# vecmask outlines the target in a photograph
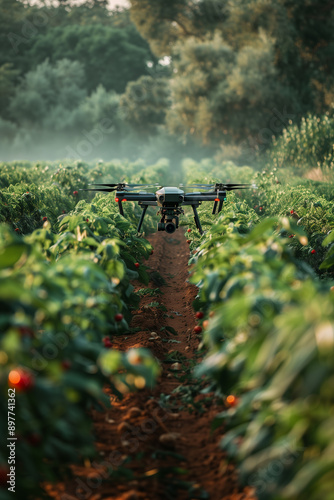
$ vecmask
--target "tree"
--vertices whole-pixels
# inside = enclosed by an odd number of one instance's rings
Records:
[[[17,70],[13,69],[12,65],[8,63],[0,66],[0,116],[3,118],[7,118],[9,100],[13,95],[15,91],[14,88],[14,83],[17,78],[19,72]]]
[[[171,54],[174,67],[172,84],[172,107],[168,115],[169,130],[186,135],[195,135],[205,141],[242,141],[246,138],[269,132],[269,122],[275,119],[274,108],[280,113],[288,108],[296,120],[310,111],[319,113],[325,111],[333,100],[334,66],[331,61],[334,50],[334,17],[331,0],[270,0],[265,2],[261,0],[186,0],[166,2],[162,0],[131,0],[131,16],[141,34],[148,40],[153,51],[160,56]],[[272,134],[277,133],[288,124],[281,119],[280,127],[276,125]]]
[[[213,37],[209,36],[204,42],[192,38],[175,48],[174,66],[176,71],[172,84],[172,96],[174,104],[168,114],[168,126],[175,134],[192,135],[201,139],[205,144],[214,141],[219,142],[224,136],[224,142],[239,141],[258,132],[260,127],[265,128],[273,108],[294,102],[295,95],[278,81],[273,47],[268,39],[259,40],[251,46],[246,46],[238,51],[223,41],[218,31]]]
[[[91,95],[86,97],[80,104],[73,114],[73,128],[78,129],[84,125],[85,129],[91,129],[102,123],[107,123],[107,128],[112,128],[115,133],[119,133],[122,127],[122,123],[119,106],[120,96],[112,91],[108,93],[101,84]]]
[[[197,9],[196,3],[188,0],[171,0],[167,2],[164,0],[131,0],[131,18],[144,38],[149,41],[152,49],[155,54],[161,57],[167,55],[171,55],[174,44],[179,40],[198,34],[194,26]]]
[[[169,81],[165,78],[154,78],[150,76],[142,76],[137,81],[128,83],[126,91],[121,98],[120,105],[122,116],[125,122],[141,134],[153,133],[157,131],[157,126],[163,124],[165,120],[166,113],[170,105],[170,94]]]
[[[47,60],[35,69],[26,74],[17,88],[15,94],[10,103],[10,112],[13,119],[22,126],[30,127],[35,125],[40,128],[46,127],[52,130],[63,130],[71,125],[71,111],[75,110],[87,95],[84,85],[84,70],[83,65],[78,62],[64,59],[53,65]]]
[[[85,85],[89,93],[97,88],[100,84],[104,86],[106,90],[113,90],[119,93],[123,92],[128,82],[134,80],[147,73],[147,61],[152,60],[152,55],[147,44],[140,36],[132,24],[125,29],[98,24],[89,25],[68,25],[64,27],[57,27],[49,30],[46,34],[39,37],[29,52],[29,57],[36,63],[42,63],[47,57],[52,62],[65,58],[81,62],[85,72]]]

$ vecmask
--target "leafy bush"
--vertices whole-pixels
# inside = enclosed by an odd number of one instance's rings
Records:
[[[90,417],[87,411],[92,407],[100,409],[111,404],[102,389],[106,383],[119,398],[125,392],[153,384],[160,370],[156,361],[144,348],[121,353],[112,349],[113,337],[129,332],[130,310],[140,302],[130,281],[138,279],[147,286],[149,279],[142,261],[150,256],[152,247],[145,239],[137,237],[135,229],[130,222],[119,215],[114,202],[107,196],[97,195],[93,205],[82,200],[78,204],[72,189],[86,186],[90,178],[90,166],[77,164],[76,166],[57,167],[22,165],[18,168],[5,167],[1,180],[5,186],[0,195],[10,202],[2,207],[1,216],[14,226],[17,217],[21,217],[21,230],[15,231],[4,225],[0,225],[0,304],[1,316],[0,357],[1,422],[2,428],[7,428],[7,395],[9,386],[16,390],[16,458],[23,472],[17,484],[17,495],[23,498],[35,498],[41,495],[40,484],[44,481],[56,481],[68,474],[70,465],[95,456],[94,439]],[[7,465],[6,450],[0,450],[1,484],[6,484]],[[24,180],[35,181],[40,185],[30,184],[31,194],[26,194]],[[61,214],[65,202],[71,213]],[[7,499],[10,493],[0,490],[1,498]],[[48,216],[41,217],[41,205]],[[21,237],[20,232],[31,233]]]
[[[286,129],[284,129],[282,135],[274,140],[272,149],[269,154],[269,159],[271,166],[280,168],[292,166],[297,172],[302,173],[310,169],[319,167],[322,169],[333,168],[334,164],[333,148],[334,138],[334,117],[328,113],[320,117],[309,115],[305,118],[302,118],[300,125],[291,123]]]
[[[208,350],[207,356],[197,370],[197,375],[205,375],[212,378],[226,402],[226,410],[217,417],[217,425],[224,423],[225,434],[221,444],[228,455],[238,462],[243,483],[256,488],[259,499],[318,499],[320,494],[328,500],[334,487],[332,450],[334,441],[332,417],[334,402],[331,386],[334,375],[333,367],[334,339],[333,331],[334,295],[330,290],[333,281],[318,280],[312,268],[303,260],[297,259],[295,249],[301,249],[298,255],[314,257],[305,231],[284,205],[289,198],[298,213],[302,210],[309,230],[313,230],[312,223],[321,231],[322,236],[317,245],[332,243],[332,233],[326,238],[322,226],[331,215],[331,204],[310,191],[294,188],[283,190],[267,172],[258,175],[256,181],[261,189],[245,196],[249,201],[240,201],[236,194],[229,194],[222,214],[214,221],[207,206],[200,209],[206,232],[202,237],[193,229],[191,233],[193,255],[189,261],[192,266],[192,281],[201,288],[195,307],[205,312],[203,342]],[[253,196],[262,198],[264,211],[249,206]],[[289,212],[290,217],[268,219],[268,213],[278,214],[281,210]],[[323,267],[332,265],[333,250],[331,246]],[[330,217],[329,227],[334,223]]]

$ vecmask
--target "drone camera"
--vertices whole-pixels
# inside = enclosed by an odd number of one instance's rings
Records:
[[[174,222],[169,221],[165,223],[163,222],[159,222],[158,225],[158,231],[165,231],[169,234],[173,234],[176,230],[176,226]]]
[[[173,234],[175,232],[176,228],[175,224],[173,222],[169,222],[165,224],[165,231],[170,234]]]

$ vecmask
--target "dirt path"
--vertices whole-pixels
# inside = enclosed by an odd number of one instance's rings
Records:
[[[149,238],[154,247],[154,254],[149,260],[148,264],[152,271],[159,272],[167,284],[159,286],[156,274],[150,284],[151,289],[160,288],[162,295],[142,297],[140,308],[134,315],[132,326],[138,328],[138,332],[128,337],[116,339],[112,346],[123,351],[133,347],[149,347],[160,362],[164,370],[155,389],[146,389],[128,395],[121,401],[113,400],[113,408],[106,414],[93,412],[97,444],[101,460],[85,467],[73,467],[74,477],[66,483],[57,485],[56,489],[50,486],[49,493],[60,500],[101,500],[177,500],[201,498],[215,500],[253,500],[252,491],[240,491],[236,482],[236,473],[233,466],[228,464],[218,446],[222,431],[210,432],[210,426],[213,418],[221,409],[210,395],[198,395],[198,387],[191,386],[190,375],[200,340],[192,331],[196,323],[192,303],[198,290],[187,282],[189,250],[181,228],[172,236],[159,232]],[[153,301],[158,301],[162,307],[145,307]],[[178,386],[181,396],[177,397],[173,392]],[[161,338],[153,338],[152,331]],[[173,328],[178,335],[171,334]]]

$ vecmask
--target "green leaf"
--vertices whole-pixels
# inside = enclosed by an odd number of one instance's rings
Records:
[[[3,269],[14,266],[20,259],[24,254],[28,255],[29,246],[22,242],[23,243],[17,243],[11,244],[5,247],[0,249],[0,269]]]

